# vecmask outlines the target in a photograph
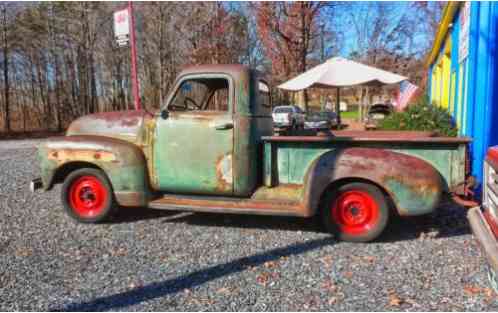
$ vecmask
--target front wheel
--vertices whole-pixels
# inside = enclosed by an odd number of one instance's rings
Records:
[[[384,195],[379,188],[371,184],[361,183],[349,183],[327,192],[323,199],[321,206],[321,219],[326,229],[337,236],[341,240],[355,242],[365,242],[372,241],[380,235],[387,225],[389,214],[389,209],[388,204]]]
[[[91,168],[84,168],[72,172],[65,180],[62,187],[62,202],[65,209],[69,216],[80,222],[87,223],[96,223],[109,219],[113,212],[114,204],[114,198],[111,186],[105,174],[99,170]]]

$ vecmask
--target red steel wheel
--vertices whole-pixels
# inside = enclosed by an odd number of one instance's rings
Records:
[[[332,217],[341,231],[342,232],[354,235],[366,233],[373,228],[378,221],[379,217],[379,208],[374,198],[364,191],[358,190],[352,190],[341,193],[331,204]]]
[[[341,186],[327,193],[324,198],[322,205],[322,220],[327,230],[337,235],[341,240],[359,242],[364,242],[372,240],[379,236],[386,227],[389,215],[388,205],[383,193],[374,185],[363,183],[350,183]]]
[[[87,175],[86,176],[82,176],[73,181],[69,190],[69,201],[75,212],[75,213],[84,218],[91,218],[101,214],[104,208],[106,201],[109,196],[105,187],[96,177]]]
[[[73,171],[65,180],[62,189],[62,200],[64,207],[69,215],[78,221],[87,223],[98,222],[105,220],[111,215],[114,205],[114,199],[111,186],[107,178],[103,172],[99,170],[91,168],[86,168]]]

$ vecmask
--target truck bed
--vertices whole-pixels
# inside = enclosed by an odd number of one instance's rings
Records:
[[[416,157],[430,164],[439,172],[445,183],[447,189],[451,190],[462,184],[465,180],[466,156],[466,145],[471,142],[471,138],[465,137],[441,137],[429,132],[395,131],[334,131],[326,135],[316,136],[267,136],[262,138],[264,143],[264,162],[265,166],[264,181],[267,186],[275,186],[279,184],[303,184],[307,169],[316,158],[328,152],[337,153],[353,148],[367,148],[365,155],[368,159],[368,151],[378,149],[400,153]]]
[[[472,139],[468,137],[442,137],[433,132],[413,131],[349,131],[333,131],[329,134],[316,136],[310,135],[306,135],[306,133],[287,136],[269,136],[263,137],[263,140],[269,142],[335,142],[339,141],[372,142],[409,142],[432,143],[442,143],[465,144],[471,142]]]

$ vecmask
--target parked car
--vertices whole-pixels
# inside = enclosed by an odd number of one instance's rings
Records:
[[[241,65],[206,65],[191,67],[180,73],[165,103],[157,112],[135,111],[108,112],[84,116],[72,122],[64,136],[47,139],[37,149],[41,177],[31,181],[31,189],[49,190],[61,183],[61,201],[68,215],[80,222],[93,223],[110,219],[120,207],[127,207],[226,213],[309,217],[317,216],[326,230],[347,241],[369,241],[378,237],[386,227],[393,210],[403,217],[433,213],[444,193],[457,194],[468,177],[465,164],[468,138],[410,136],[410,132],[397,132],[393,135],[364,132],[331,136],[273,136],[271,107],[257,84],[265,81],[260,73]]]
[[[302,128],[304,125],[305,114],[298,106],[292,105],[286,106],[279,106],[274,108],[272,114],[273,122],[273,126],[278,129],[293,129]]]
[[[468,211],[468,217],[471,228],[487,259],[488,263],[488,278],[493,288],[498,292],[498,145],[488,149],[484,166],[484,174],[482,188],[482,206],[476,206]]]
[[[370,107],[364,121],[364,126],[366,130],[375,129],[377,128],[380,121],[381,121],[391,114],[392,114],[393,110],[393,109],[392,105],[388,104],[378,103],[379,104],[375,104]]]
[[[304,128],[307,129],[319,130],[330,129],[338,125],[337,119],[337,115],[335,112],[327,111],[322,111],[320,112],[313,112],[306,115],[304,123]]]

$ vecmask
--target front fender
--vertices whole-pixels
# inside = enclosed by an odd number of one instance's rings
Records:
[[[381,149],[369,148],[347,148],[327,152],[315,160],[310,167],[306,177],[304,198],[306,205],[313,213],[317,210],[321,196],[327,187],[336,182],[346,179],[356,179],[370,181],[382,188],[391,198],[400,215],[419,215],[432,212],[439,203],[444,188],[444,184],[440,174],[434,167],[425,161],[413,156]]]
[[[113,138],[97,136],[82,135],[80,136],[53,137],[38,147],[38,156],[41,166],[41,176],[44,188],[49,190],[57,181],[57,177],[70,170],[88,165],[100,168],[108,176],[118,203],[124,206],[142,206],[146,204],[149,192],[145,158],[141,149],[132,143]]]

